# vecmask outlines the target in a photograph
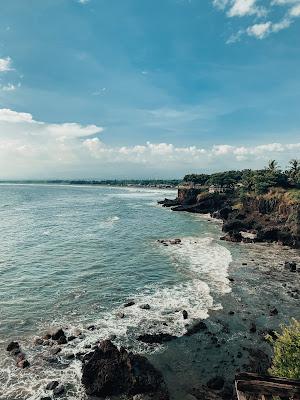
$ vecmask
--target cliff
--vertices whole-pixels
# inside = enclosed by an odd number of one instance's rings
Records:
[[[271,190],[266,194],[262,195],[248,194],[240,197],[237,192],[223,193],[212,193],[204,192],[200,189],[188,188],[180,188],[178,191],[178,197],[172,201],[165,199],[161,204],[171,207],[175,211],[184,211],[198,213],[209,213],[214,217],[219,218],[223,220],[223,230],[226,234],[221,239],[230,241],[259,242],[275,242],[297,248],[300,248],[300,204],[299,199],[290,192],[279,189]]]

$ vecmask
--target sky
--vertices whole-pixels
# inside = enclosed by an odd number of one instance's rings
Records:
[[[180,178],[187,173],[213,172],[230,169],[261,168],[271,159],[276,159],[284,169],[291,158],[300,158],[300,0],[1,0],[0,7],[0,179],[77,179],[130,178]]]

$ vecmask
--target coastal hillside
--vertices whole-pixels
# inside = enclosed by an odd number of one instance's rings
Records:
[[[223,220],[223,230],[225,234],[222,239],[227,241],[242,242],[276,242],[296,248],[300,248],[300,163],[296,160],[290,161],[290,168],[285,171],[281,171],[274,160],[263,170],[254,171],[250,170],[225,172],[208,175],[200,174],[186,175],[183,182],[178,188],[178,197],[174,200],[166,199],[160,203],[177,211],[184,211],[196,213],[211,214],[211,216]]]

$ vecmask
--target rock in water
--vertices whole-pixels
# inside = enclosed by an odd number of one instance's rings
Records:
[[[161,344],[176,339],[176,338],[177,337],[167,333],[159,333],[155,334],[144,334],[137,337],[137,340],[141,341],[145,343],[152,344]]]
[[[110,396],[127,395],[131,396],[148,393],[155,394],[155,398],[162,400],[168,400],[169,398],[163,378],[160,372],[155,369],[145,357],[129,353],[123,348],[118,349],[110,340],[103,340],[95,351],[87,355],[83,360],[82,375],[82,383],[85,388],[87,395],[102,397]]]
[[[12,341],[12,342],[9,343],[7,347],[7,351],[11,351],[17,349],[21,348],[20,347],[19,343],[17,342]]]
[[[223,377],[218,376],[211,378],[207,383],[207,387],[214,390],[221,390],[223,387],[225,382]]]
[[[60,339],[61,340],[67,339],[66,338],[66,336],[63,330],[60,328],[61,329],[54,330],[51,334],[51,338],[56,341]],[[46,336],[48,336],[47,334]]]

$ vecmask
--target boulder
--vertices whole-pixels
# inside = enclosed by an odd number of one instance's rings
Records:
[[[188,312],[185,310],[182,311],[183,318],[184,320],[188,319]]]
[[[160,372],[155,369],[145,357],[127,352],[124,348],[118,349],[110,340],[105,340],[100,343],[98,348],[93,352],[84,357],[82,371],[82,383],[88,396],[104,397],[109,396],[118,396],[122,395],[133,396],[143,394],[155,394],[157,399],[164,400],[169,399],[165,383]]]
[[[21,348],[20,347],[19,343],[14,341],[13,341],[9,343],[6,349],[6,350],[10,352],[11,351],[17,349]]]
[[[250,330],[249,328],[250,333],[255,333],[257,329],[256,326],[256,325],[253,321],[250,326]]]
[[[66,338],[66,336],[64,332],[61,328],[55,330],[50,334],[52,339],[56,341],[60,339],[61,338]],[[47,334],[46,336],[48,336]]]

